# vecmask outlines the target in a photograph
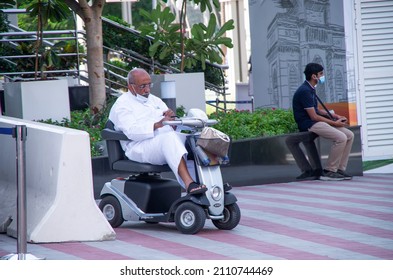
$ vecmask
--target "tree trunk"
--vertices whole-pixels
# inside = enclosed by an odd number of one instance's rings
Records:
[[[95,113],[101,110],[105,104],[106,99],[105,82],[105,78],[103,55],[102,21],[100,15],[93,13],[95,15],[89,20],[85,22],[87,41],[87,60],[89,83],[89,94],[90,106],[91,110]]]
[[[67,5],[82,18],[85,24],[86,31],[87,53],[87,61],[89,85],[89,93],[90,109],[95,113],[101,110],[105,104],[106,98],[104,64],[103,55],[102,20],[101,18],[103,7],[106,1],[102,0],[93,0],[91,6],[87,0],[65,0],[64,0]]]

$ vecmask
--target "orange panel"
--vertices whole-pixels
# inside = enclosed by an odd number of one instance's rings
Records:
[[[325,106],[330,110],[334,110],[336,114],[344,116],[348,118],[348,121],[350,125],[356,125],[358,124],[357,117],[356,103],[338,102],[340,103],[326,103]],[[320,105],[319,108],[320,110],[324,110],[323,109]]]

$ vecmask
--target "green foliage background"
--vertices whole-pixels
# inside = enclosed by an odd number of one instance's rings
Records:
[[[246,110],[245,111],[231,110],[226,113],[222,111],[210,114],[210,118],[219,120],[219,123],[213,127],[227,134],[234,140],[238,140],[248,138],[252,138],[264,136],[271,136],[295,132],[298,130],[291,110],[271,108],[266,108],[264,109],[258,109],[253,112]]]
[[[214,126],[216,128],[230,136],[232,140],[236,140],[266,136],[271,136],[289,133],[297,131],[297,127],[291,110],[270,108],[268,109],[259,109],[253,112],[233,110],[226,112],[211,113],[209,118],[219,120],[218,124]],[[57,122],[50,120],[45,120],[42,122],[86,131],[90,134],[91,152],[92,156],[97,156],[101,154],[98,142],[102,141],[101,134],[101,130],[104,129],[110,109],[116,98],[113,97],[108,100],[108,104],[105,108],[102,113],[92,115],[89,109],[71,112],[71,120],[64,119],[63,121]],[[185,112],[184,107],[180,106],[176,112],[178,116],[184,116]]]

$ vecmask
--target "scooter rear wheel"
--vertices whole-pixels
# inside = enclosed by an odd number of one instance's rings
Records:
[[[184,202],[176,209],[175,214],[175,223],[177,228],[181,233],[186,234],[194,234],[200,231],[204,227],[206,216],[204,209],[200,206],[194,203],[190,202]]]
[[[118,199],[111,195],[104,197],[99,204],[99,207],[102,212],[109,223],[113,228],[119,227],[124,221],[123,217],[122,212],[121,206],[118,200]]]
[[[224,218],[220,220],[212,220],[212,223],[219,229],[226,230],[230,230],[236,227],[240,221],[241,215],[240,209],[237,204],[238,203],[232,203],[234,204],[226,205],[224,208],[223,215],[224,213]]]

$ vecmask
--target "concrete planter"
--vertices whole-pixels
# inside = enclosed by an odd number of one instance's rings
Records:
[[[229,182],[235,186],[253,185],[258,184],[292,182],[301,173],[294,160],[285,143],[286,135],[278,135],[280,136],[265,137],[236,141],[232,143],[230,154],[231,161],[231,165],[222,169],[224,180]],[[361,140],[360,131],[360,126],[355,126],[350,128],[355,133],[355,138],[349,160],[347,172],[355,176],[363,176]],[[323,167],[330,151],[331,142],[324,139],[317,138],[315,142],[321,157]]]
[[[154,87],[151,89],[151,93],[161,98],[162,98],[161,86],[161,82],[175,81],[175,87],[176,107],[184,106],[187,110],[191,108],[198,108],[206,112],[205,90],[205,86],[204,73],[200,72],[198,73],[186,73],[172,74],[152,75],[152,82],[154,83]]]
[[[5,111],[4,115],[29,120],[41,120],[50,119],[60,121],[64,118],[70,119],[70,109],[68,91],[68,84],[66,80],[41,80],[39,81],[33,81],[11,82],[4,84],[4,103]]]
[[[70,109],[71,111],[78,110],[83,110],[89,107],[89,86],[84,86],[76,85],[74,86],[69,86],[68,90],[69,94]]]
[[[232,143],[229,154],[231,161],[230,165],[222,167],[223,182],[228,182],[234,186],[240,186],[264,184],[292,182],[301,173],[286,146],[285,141],[287,135],[281,135],[270,137],[264,137],[235,141]],[[107,157],[99,157],[93,159],[92,165],[93,169],[94,192],[95,198],[99,198],[100,191],[104,183],[118,176],[127,176],[127,173],[116,173],[110,170]],[[355,126],[350,128],[355,133],[355,140],[352,149],[347,170],[351,174],[355,176],[363,176],[361,143],[360,130],[360,126]],[[326,140],[317,138],[316,144],[321,156],[323,166],[330,149],[330,143]],[[163,173],[162,177],[175,178],[172,173]]]

